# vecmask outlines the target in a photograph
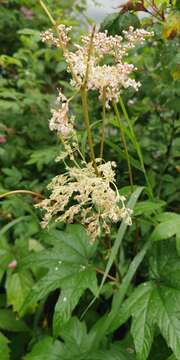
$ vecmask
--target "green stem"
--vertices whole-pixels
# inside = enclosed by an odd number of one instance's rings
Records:
[[[125,136],[123,127],[121,121],[117,105],[113,99],[112,103],[114,110],[115,113],[118,120],[121,136],[125,152],[126,159],[128,167],[128,171],[129,177],[131,188],[131,192],[133,192],[133,179],[131,166],[129,154],[127,145]]]
[[[38,0],[41,6],[48,17],[53,26],[57,27],[56,26],[56,23],[49,11],[47,7],[42,0]]]
[[[88,141],[90,152],[90,158],[93,164],[96,174],[97,175],[98,175],[98,171],[95,159],[94,148],[93,144],[93,140],[90,126],[89,115],[88,107],[87,92],[85,86],[81,87],[80,92],[82,101],[82,105],[84,117],[84,121],[87,132]]]
[[[44,199],[43,195],[39,193],[28,190],[23,190],[19,189],[21,190],[15,190],[11,191],[1,194],[0,195],[0,199],[1,199],[7,196],[12,195],[21,194],[25,194],[29,195],[27,194],[34,196],[38,198]]]
[[[83,86],[86,88],[88,80],[89,75],[89,71],[90,59],[92,54],[93,48],[93,41],[95,33],[96,27],[96,26],[94,23],[92,30],[90,40],[88,51],[87,58],[87,62],[85,75],[84,80]]]
[[[145,168],[144,161],[140,145],[139,144],[132,124],[126,109],[123,100],[121,96],[119,98],[119,102],[123,113],[126,120],[128,124],[130,132],[132,139],[133,144],[136,150],[141,166],[142,171],[143,171],[146,182],[147,183],[148,191],[150,198],[153,198],[153,193],[151,185]]]
[[[103,91],[102,100],[102,124],[100,136],[101,140],[100,141],[100,158],[103,159],[104,144],[105,134],[105,129],[106,113],[106,90],[104,87]]]

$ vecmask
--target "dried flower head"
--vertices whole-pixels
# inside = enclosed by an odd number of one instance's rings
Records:
[[[97,165],[99,176],[96,175],[93,165],[89,163],[83,168],[76,167],[68,168],[66,174],[56,176],[49,185],[48,187],[52,192],[49,198],[44,200],[36,206],[45,210],[46,212],[41,226],[46,227],[51,219],[56,219],[54,220],[67,223],[80,222],[85,226],[92,239],[94,239],[101,234],[102,229],[106,233],[110,231],[110,227],[111,223],[115,223],[122,219],[123,219],[129,224],[131,224],[131,210],[126,208],[124,203],[125,199],[123,196],[120,196],[116,188],[115,181],[115,170],[114,172],[115,163],[109,162]]]

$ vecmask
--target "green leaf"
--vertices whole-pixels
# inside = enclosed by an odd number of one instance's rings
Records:
[[[176,249],[179,256],[180,256],[180,231],[177,235],[176,233]]]
[[[157,221],[160,222],[164,222],[172,220],[172,221],[174,220],[178,220],[179,218],[179,214],[172,212],[164,212],[162,213],[157,216],[156,217]]]
[[[134,290],[126,301],[119,308],[119,312],[116,312],[111,327],[111,331],[116,329],[128,320],[129,317],[132,317],[132,321],[131,332],[133,336],[138,359],[143,360],[147,359],[153,339],[154,327],[158,326],[167,344],[173,351],[177,358],[180,359],[180,264],[179,257],[177,256],[175,244],[173,241],[161,242],[155,243],[151,250],[149,258],[150,260],[150,276],[153,280],[140,285]],[[114,298],[118,304],[120,294],[118,290]],[[113,313],[113,306],[117,304],[113,301],[112,311]]]
[[[118,12],[111,14],[106,16],[101,25],[100,31],[103,31],[108,30],[108,33],[112,35],[121,34],[123,30],[125,30],[129,29],[130,26],[133,26],[135,28],[139,28],[140,26],[140,22],[137,16],[136,15],[129,12],[123,14],[121,13],[116,13]]]
[[[19,312],[24,302],[27,295],[32,287],[33,283],[33,282],[32,278],[28,272],[17,272],[15,273],[9,273],[7,277],[6,283],[7,299],[8,304],[13,306],[14,311],[15,311]]]
[[[22,216],[17,219],[13,220],[7,224],[3,226],[3,227],[0,231],[0,236],[1,236],[7,232],[10,228],[22,221],[26,219],[26,216]]]
[[[30,158],[27,162],[28,165],[31,165],[36,164],[38,170],[41,171],[43,168],[43,166],[48,164],[52,162],[57,156],[59,152],[59,148],[56,146],[49,146],[44,149],[41,149],[35,150],[31,153]]]
[[[139,286],[128,299],[124,303],[120,312],[117,317],[114,321],[114,327],[120,326],[123,323],[131,316],[133,317],[133,320],[131,329],[137,354],[137,358],[143,360],[147,359],[151,346],[153,339],[153,326],[151,316],[151,304],[153,292],[154,290],[153,283],[149,282],[150,283],[145,283]]]
[[[69,351],[69,356],[70,358],[72,354],[75,355],[79,355],[80,353],[84,353],[91,352],[93,347],[93,337],[89,334],[87,334],[87,330],[85,322],[81,322],[78,318],[74,317],[72,317],[64,326],[60,331],[60,335],[66,345],[66,351]]]
[[[153,246],[151,250],[150,259],[149,257],[150,265],[150,277],[158,279],[169,287],[174,287],[180,290],[180,265],[179,256],[177,255],[176,246],[175,242],[172,240],[168,240],[170,241],[162,242],[156,242]]]
[[[122,221],[117,234],[116,239],[113,246],[111,250],[111,253],[107,264],[106,267],[102,281],[100,285],[100,289],[101,289],[105,281],[111,267],[113,263],[119,248],[120,248],[125,232],[128,226],[124,221]],[[143,187],[138,187],[133,193],[131,196],[129,202],[128,200],[127,206],[128,208],[133,209],[143,189]]]
[[[132,312],[133,317],[133,321],[132,325],[131,332],[133,336],[135,346],[137,354],[137,359],[145,360],[147,358],[152,344],[154,332],[153,330],[153,326],[151,322],[151,313],[150,309],[151,307],[150,305],[152,293],[152,289],[145,289],[145,293],[144,289],[140,289],[144,292],[144,296],[143,297],[140,290],[140,294],[136,294],[134,300],[137,301],[136,310],[134,314]],[[144,288],[147,288],[146,284],[142,284]]]
[[[89,334],[87,332],[86,326],[84,322],[80,322],[77,318],[73,317],[65,325],[60,331],[60,335],[63,341],[63,343],[59,341],[54,342],[52,338],[47,337],[34,346],[30,354],[26,355],[25,360],[64,360],[105,360],[135,360],[134,355],[129,352],[121,342],[117,342],[112,345],[108,349],[103,347],[101,350],[94,350],[93,345],[93,337]]]
[[[163,286],[156,286],[156,292],[154,302],[154,307],[153,305],[152,312],[156,306],[156,311],[157,317],[155,321],[159,328],[169,347],[171,348],[177,359],[180,359],[180,301],[180,291],[176,289],[170,288]]]
[[[48,295],[53,290],[60,288],[61,292],[59,299],[56,305],[53,324],[55,335],[58,335],[60,329],[69,319],[73,310],[86,289],[90,289],[95,296],[97,292],[97,284],[96,273],[89,261],[95,250],[95,246],[91,244],[86,232],[82,226],[76,225],[67,226],[67,232],[62,232],[60,231],[56,233],[57,236],[54,240],[54,248],[50,251],[43,250],[29,256],[22,261],[21,266],[29,267],[33,266],[42,267],[49,269],[46,275],[36,283],[25,300],[22,308],[21,313],[25,312],[29,306]]]
[[[29,330],[28,326],[27,326],[23,320],[17,319],[15,315],[11,310],[7,309],[0,309],[0,329],[1,329],[14,332],[28,332]]]
[[[154,241],[164,240],[169,238],[179,233],[180,229],[180,215],[174,213],[174,215],[173,216],[172,213],[168,221],[168,219],[164,221],[157,225],[153,232],[151,236],[151,239]]]
[[[131,353],[132,349],[123,349],[123,348],[120,342],[115,342],[117,343],[112,344],[110,348],[111,349],[108,349],[100,350],[92,354],[85,359],[89,360],[134,360],[136,359],[134,355],[134,354]]]
[[[153,339],[154,326],[157,325],[159,328],[168,345],[173,351],[178,360],[180,357],[180,290],[173,288],[154,282],[149,282],[140,285],[124,303],[116,321],[116,327],[119,326],[127,320],[131,316],[133,317],[131,331],[133,336],[138,359],[142,360],[146,360],[148,356]]]
[[[92,334],[94,334],[96,341],[96,345],[100,343],[104,336],[108,333],[110,333],[117,329],[119,325],[118,321],[118,315],[120,311],[121,305],[124,299],[133,278],[137,270],[148,250],[151,245],[151,241],[150,241],[145,244],[141,250],[135,257],[131,263],[127,272],[123,279],[123,280],[121,284],[115,294],[113,299],[112,308],[109,314],[108,315],[106,314],[102,317],[100,319],[94,326],[92,329]]]
[[[9,341],[1,332],[0,334],[0,359],[3,360],[10,360],[10,351],[8,345]]]
[[[69,277],[62,282],[61,287],[62,291],[58,301],[55,308],[54,318],[53,321],[54,335],[57,336],[61,328],[70,318],[72,310],[74,309],[83,293],[88,287],[95,296],[97,292],[97,284],[96,273],[89,268],[80,270],[79,269],[79,273],[76,273],[69,278]]]
[[[58,341],[57,340],[55,341],[50,337],[45,337],[45,338],[37,343],[33,348],[30,354],[27,354],[24,359],[25,360],[56,360],[61,359],[61,351],[63,347],[63,345]]]
[[[177,360],[177,358],[173,355],[172,355],[165,360]]]
[[[167,204],[163,201],[152,201],[148,200],[146,201],[142,201],[137,203],[134,210],[134,215],[137,216],[144,214],[148,214],[149,215],[156,212],[156,210],[158,210]]]

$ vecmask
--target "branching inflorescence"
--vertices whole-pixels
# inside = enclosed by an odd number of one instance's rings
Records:
[[[126,208],[124,204],[125,198],[119,195],[115,183],[115,173],[113,169],[116,165],[111,162],[107,162],[104,164],[99,164],[97,165],[99,176],[96,175],[95,170],[91,162],[82,168],[74,167],[67,167],[67,173],[55,177],[49,185],[48,188],[52,190],[52,193],[49,198],[42,201],[38,206],[46,210],[44,220],[42,225],[47,226],[48,222],[54,217],[56,217],[56,221],[71,223],[77,221],[85,226],[92,239],[94,239],[101,234],[101,229],[108,233],[110,232],[110,222],[116,222],[122,219],[129,225],[131,224],[131,210]]]
[[[103,232],[109,233],[111,223],[116,223],[122,219],[130,225],[131,223],[131,210],[125,207],[125,198],[119,194],[115,182],[115,162],[106,162],[102,159],[103,155],[104,128],[102,131],[103,135],[100,147],[101,158],[96,159],[94,151],[92,132],[90,126],[87,99],[87,93],[90,89],[98,91],[100,100],[104,103],[103,108],[103,126],[105,126],[105,109],[108,109],[112,103],[116,103],[123,88],[133,87],[136,91],[140,88],[140,83],[131,78],[131,74],[136,70],[135,66],[124,61],[130,49],[134,48],[136,44],[144,41],[147,36],[151,36],[153,34],[142,29],[135,30],[131,27],[126,31],[123,32],[123,36],[109,36],[107,32],[99,32],[93,27],[92,31],[86,36],[82,36],[81,41],[81,45],[77,44],[74,45],[74,51],[69,51],[69,44],[70,40],[69,35],[71,28],[53,23],[55,26],[55,31],[51,30],[45,31],[42,35],[43,42],[51,43],[62,50],[67,64],[68,71],[72,75],[71,84],[80,94],[82,98],[82,110],[84,114],[84,121],[88,137],[88,143],[90,150],[90,163],[83,158],[78,164],[75,160],[75,152],[81,155],[76,139],[77,139],[76,132],[74,128],[74,117],[69,117],[69,104],[71,100],[59,91],[57,99],[58,108],[52,111],[52,116],[49,123],[50,130],[57,132],[61,139],[65,148],[65,152],[59,156],[59,160],[63,159],[66,155],[75,163],[72,167],[66,166],[67,173],[55,177],[51,182],[48,187],[52,192],[49,198],[42,201],[38,206],[46,211],[42,225],[46,227],[51,219],[66,223],[81,222],[85,227],[93,240]],[[110,64],[105,64],[106,57],[110,57]]]

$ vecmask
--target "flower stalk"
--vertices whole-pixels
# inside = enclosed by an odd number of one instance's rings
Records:
[[[84,122],[87,133],[89,149],[90,151],[90,158],[93,164],[94,170],[95,168],[96,175],[98,175],[98,171],[95,159],[94,147],[93,142],[92,134],[90,126],[89,113],[88,107],[87,92],[85,87],[83,85],[80,90],[81,97],[82,103],[83,112],[84,118]]]
[[[93,49],[93,39],[95,34],[96,26],[94,25],[92,29],[90,40],[88,51],[87,58],[87,62],[86,71],[85,75],[84,82],[83,86],[86,88],[88,80],[89,74],[89,69],[90,71],[89,66],[91,64],[89,64]]]
[[[102,102],[102,123],[100,137],[100,158],[103,159],[104,145],[105,135],[105,131],[106,115],[106,88],[103,89]]]
[[[87,90],[86,91],[89,74],[89,64],[92,53],[93,47],[93,40],[95,32],[95,24],[92,29],[89,46],[87,55],[87,59],[86,70],[83,84],[80,89],[81,98],[84,117],[84,122],[87,133],[88,141],[90,152],[90,158],[93,164],[94,170],[95,168],[96,175],[98,175],[97,165],[96,165],[94,149],[93,140],[92,134],[90,126],[89,113],[88,105]]]

